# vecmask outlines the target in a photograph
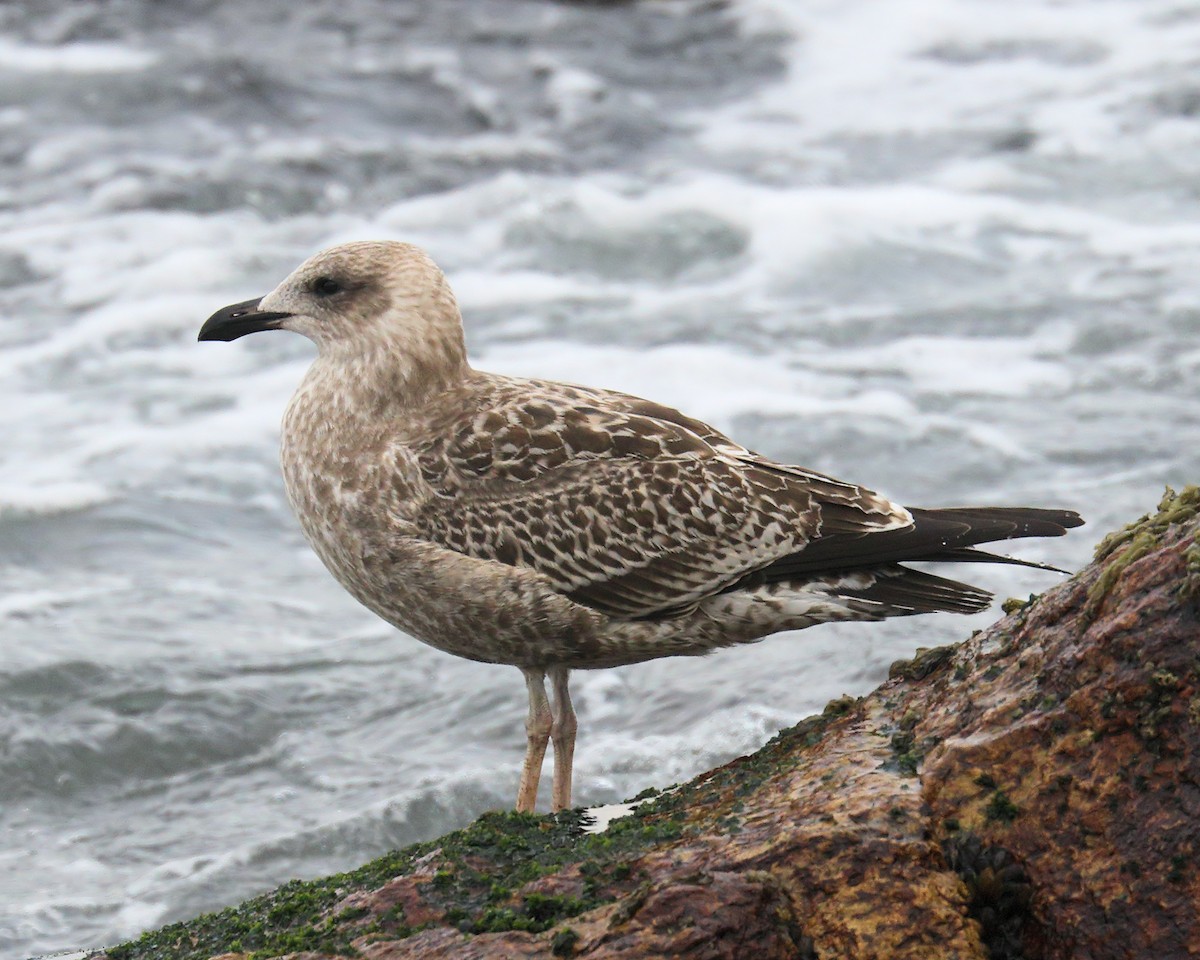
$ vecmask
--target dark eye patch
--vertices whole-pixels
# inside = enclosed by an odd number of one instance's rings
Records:
[[[318,296],[325,297],[331,296],[341,292],[344,288],[340,282],[330,277],[322,276],[312,281],[311,286],[312,292]]]

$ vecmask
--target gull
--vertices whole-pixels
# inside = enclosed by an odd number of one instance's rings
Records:
[[[998,507],[907,509],[864,487],[754,453],[712,427],[669,407],[612,390],[484,373],[468,365],[461,315],[445,276],[425,252],[408,243],[348,242],[312,256],[265,296],[222,308],[205,321],[197,339],[229,341],[260,330],[288,330],[310,338],[318,351],[282,417],[281,462],[288,499],[309,542],[334,577],[362,604],[399,629],[445,652],[478,661],[514,665],[523,672],[528,695],[527,744],[515,808],[533,812],[548,741],[554,745],[552,808],[570,808],[576,721],[568,687],[570,670],[605,668],[671,656],[694,655],[832,621],[868,621],[938,611],[972,613],[987,607],[992,596],[979,588],[903,566],[903,561],[982,561],[1043,565],[979,551],[976,545],[1018,537],[1058,536],[1083,522],[1072,510]]]

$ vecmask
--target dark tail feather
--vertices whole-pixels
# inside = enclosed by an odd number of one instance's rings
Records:
[[[1046,563],[1028,560],[1001,554],[996,554],[973,548],[960,548],[921,558],[927,561],[950,562],[993,563],[997,564],[1016,565],[1068,575],[1070,571]]]
[[[979,507],[975,508],[910,509],[918,529],[926,522],[957,524],[967,527],[971,544],[993,542],[997,540],[1030,537],[1051,537],[1064,535],[1067,529],[1082,525],[1084,521],[1075,511],[1020,507]]]
[[[882,604],[886,609],[885,616],[892,616],[936,612],[975,613],[988,607],[993,599],[992,594],[967,584],[899,566],[893,566],[874,571],[874,583],[870,586],[857,589],[837,588],[836,592],[838,596]]]
[[[980,507],[940,509],[910,508],[915,523],[908,529],[855,534],[836,533],[816,538],[795,554],[781,558],[757,574],[764,582],[781,582],[814,573],[870,567],[905,561],[930,560],[1008,563],[1031,566],[1040,565],[971,549],[977,545],[1015,538],[1062,536],[1070,528],[1082,525],[1082,519],[1073,511],[1032,508]]]

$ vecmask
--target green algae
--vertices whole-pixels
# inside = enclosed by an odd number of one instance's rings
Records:
[[[1200,530],[1193,537],[1193,543],[1184,552],[1185,566],[1185,575],[1179,589],[1179,598],[1195,603],[1200,603]]]
[[[1154,664],[1150,663],[1146,665],[1149,672],[1147,693],[1136,700],[1134,704],[1138,711],[1135,729],[1139,737],[1153,748],[1157,746],[1163,722],[1170,718],[1175,711],[1174,703],[1183,683],[1177,675],[1167,669],[1155,669]]]
[[[636,881],[630,861],[650,848],[680,838],[684,828],[682,809],[671,795],[641,804],[635,812],[610,824],[602,834],[583,834],[583,811],[570,811],[550,817],[495,813],[485,815],[470,828],[443,838],[434,845],[443,864],[423,893],[429,906],[442,908],[444,921],[470,934],[518,930],[533,933],[543,932],[570,918],[618,898]],[[575,864],[581,876],[580,894],[543,892],[522,889],[535,880]]]
[[[1039,598],[1038,594],[1031,593],[1026,599],[1022,599],[1014,597],[1010,597],[1001,604],[1001,609],[1007,616],[1022,611],[1027,611],[1035,602]]]
[[[1178,493],[1171,487],[1166,487],[1155,514],[1147,514],[1120,530],[1109,534],[1101,540],[1096,549],[1094,559],[1099,563],[1130,542],[1147,529],[1161,534],[1174,524],[1187,522],[1200,513],[1200,487],[1190,484]]]
[[[108,950],[107,955],[114,960],[199,960],[227,952],[246,953],[255,960],[294,952],[351,953],[349,939],[342,930],[341,917],[328,915],[340,897],[342,883],[353,884],[348,875],[340,874],[316,882],[291,881],[272,892],[218,912],[203,915],[185,923],[174,923]]]
[[[924,751],[918,748],[913,734],[905,729],[891,735],[890,745],[895,757],[894,762],[897,770],[904,776],[912,777],[917,775],[920,764],[924,756]]]
[[[1155,513],[1145,515],[1126,527],[1105,537],[1096,548],[1095,557],[1096,562],[1108,561],[1099,577],[1089,590],[1086,612],[1089,619],[1094,618],[1110,593],[1130,565],[1161,547],[1163,535],[1174,525],[1190,521],[1200,513],[1200,486],[1189,485],[1179,492],[1167,487]],[[1180,588],[1181,594],[1190,599],[1200,598],[1200,539],[1195,539],[1185,552],[1186,572]]]
[[[912,681],[918,681],[924,679],[948,662],[958,650],[958,644],[931,648],[918,648],[913,658],[894,661],[890,666],[888,674],[889,679],[903,678]]]
[[[554,957],[569,957],[574,955],[576,945],[580,938],[578,933],[570,927],[566,927],[557,931],[551,942],[551,952]]]
[[[1003,790],[996,789],[984,809],[984,813],[987,820],[993,822],[1010,822],[1016,819],[1020,813],[1020,809],[1007,795]]]
[[[1003,614],[1010,615],[1021,609],[1025,606],[1025,601],[1015,597],[1010,597],[1002,602],[1001,607]]]
[[[372,917],[361,907],[334,913],[335,905],[350,893],[377,889],[393,879],[411,873],[418,860],[433,855],[443,865],[427,880],[426,900],[444,907],[443,920],[471,933],[510,930],[543,931],[604,901],[606,884],[630,876],[622,860],[635,856],[651,845],[679,835],[681,825],[674,816],[658,817],[653,809],[615,822],[605,834],[583,835],[581,810],[545,817],[514,813],[488,813],[463,830],[389,854],[358,869],[313,881],[290,881],[274,891],[224,910],[168,926],[108,950],[111,960],[202,960],[229,951],[245,952],[255,960],[303,951],[354,956],[354,939],[402,939],[425,928],[407,925],[401,908]],[[582,897],[520,891],[522,885],[570,864],[589,860],[593,866]]]

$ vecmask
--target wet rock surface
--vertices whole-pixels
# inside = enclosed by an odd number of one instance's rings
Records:
[[[1091,566],[1042,597],[1009,605],[1005,619],[955,647],[927,650],[894,666],[890,680],[864,699],[843,698],[779,735],[756,754],[733,761],[673,790],[650,796],[632,814],[591,835],[580,810],[546,817],[491,813],[464,830],[320,881],[292,884],[233,909],[174,925],[108,951],[107,959],[358,956],[374,959],[510,957],[867,958],[1163,958],[1195,956],[1200,947],[1200,873],[1195,869],[1200,816],[1200,488],[1165,495],[1159,511],[1103,541]]]

